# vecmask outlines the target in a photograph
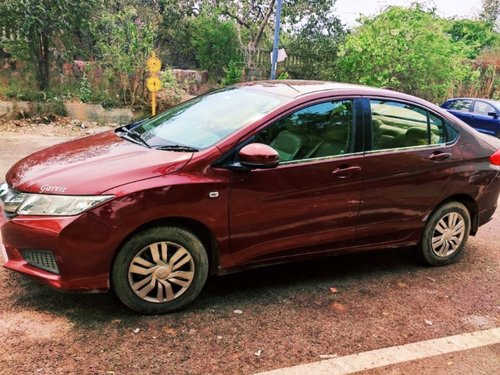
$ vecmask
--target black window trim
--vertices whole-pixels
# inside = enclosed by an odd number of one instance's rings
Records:
[[[289,165],[309,163],[313,163],[319,161],[324,161],[363,155],[364,131],[364,113],[362,96],[358,94],[352,95],[344,95],[323,97],[301,103],[286,110],[273,117],[260,126],[240,138],[240,139],[233,148],[215,161],[211,166],[215,168],[224,168],[242,170],[247,170],[247,168],[242,168],[238,166],[239,164],[237,158],[238,152],[245,146],[251,143],[255,142],[255,137],[260,131],[291,114],[300,110],[317,104],[347,100],[353,100],[353,128],[352,132],[354,141],[351,152],[345,154],[281,162],[275,169]]]

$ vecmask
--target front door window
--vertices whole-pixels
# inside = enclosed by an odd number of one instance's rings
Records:
[[[299,110],[275,122],[256,135],[256,142],[268,144],[279,152],[281,163],[342,155],[351,152],[352,145],[351,138],[353,118],[353,100],[343,100],[316,104]]]

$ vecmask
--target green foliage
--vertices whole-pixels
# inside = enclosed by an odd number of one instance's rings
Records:
[[[456,43],[460,43],[459,48],[464,51],[468,58],[473,59],[477,57],[482,51],[500,44],[500,35],[494,31],[492,24],[484,21],[478,21],[466,19],[461,20],[451,20],[445,29],[450,35],[452,40]]]
[[[157,44],[158,50],[162,59],[167,65],[179,68],[192,68],[196,67],[195,57],[196,53],[192,44],[190,21],[194,15],[193,11],[194,5],[189,1],[163,0],[159,0],[162,6],[161,15],[161,20],[159,28]]]
[[[196,51],[196,61],[201,69],[207,70],[212,78],[220,77],[224,74],[224,69],[229,61],[237,59],[237,50],[238,44],[235,27],[232,22],[224,21],[220,21],[217,17],[202,15],[191,20],[190,23],[193,49]]]
[[[287,71],[283,71],[285,72],[280,73],[278,77],[276,78],[279,80],[286,80],[290,79],[290,76]]]
[[[75,31],[88,29],[88,22],[91,11],[95,11],[99,0],[87,0],[83,2],[76,0],[3,0],[0,4],[0,25],[6,29],[8,34],[12,35],[13,39],[4,41],[3,45],[18,58],[29,63],[34,69],[40,90],[46,91],[49,87],[51,62],[54,56],[52,49],[57,46],[59,55],[64,53],[67,46],[71,45]]]
[[[80,81],[79,90],[79,98],[82,102],[87,103],[91,101],[92,99],[92,89],[89,80],[87,79],[87,75],[84,73]]]
[[[243,70],[242,68],[238,66],[238,63],[234,61],[230,61],[228,65],[227,69],[225,69],[226,74],[223,80],[222,79],[222,84],[225,86],[232,85],[241,82],[243,74]]]
[[[41,101],[77,99],[90,103],[101,103],[106,106],[128,105],[147,106],[148,100],[144,84],[146,76],[145,61],[154,49],[164,65],[183,68],[207,70],[212,81],[222,80],[224,86],[240,82],[244,76],[251,79],[266,76],[269,68],[268,55],[272,45],[276,0],[227,0],[153,0],[0,0],[0,27],[11,37],[0,41],[0,48],[13,55],[17,69],[0,71],[0,96],[20,100]],[[483,11],[476,20],[444,19],[418,5],[409,8],[391,7],[374,17],[362,19],[361,26],[348,32],[335,15],[335,0],[285,0],[283,8],[280,48],[286,48],[289,58],[278,66],[283,72],[278,79],[298,78],[339,80],[378,86],[387,86],[438,102],[450,95],[498,96],[500,81],[500,44],[498,11],[500,0],[483,0]],[[162,100],[165,105],[180,99],[185,94],[180,87],[193,85],[176,81],[170,68],[160,74],[165,89]],[[62,64],[84,59],[85,73],[73,72]]]
[[[432,12],[424,10],[417,5],[410,8],[392,7],[375,17],[363,19],[361,26],[348,36],[340,54],[340,61],[330,72],[330,77],[337,79],[380,87],[388,86],[400,91],[421,96],[434,101],[442,101],[452,86],[466,76],[468,67],[462,63],[465,54],[458,44],[454,43],[445,31],[445,23]]]
[[[160,72],[160,78],[162,83],[162,87],[166,89],[171,89],[176,90],[179,86],[175,77],[171,69],[167,67],[164,70]]]
[[[156,37],[156,27],[150,22],[143,21],[139,16],[136,8],[129,6],[117,12],[110,10],[103,12],[96,21],[93,30],[93,34],[96,41],[96,46],[103,66],[111,76],[118,77],[123,102],[134,105],[145,75],[144,65],[147,58],[153,50]]]
[[[39,102],[35,104],[32,115],[45,116],[51,116],[55,115],[60,116],[65,116],[67,115],[65,107],[63,101],[58,99],[52,99],[44,102]]]
[[[284,40],[287,51],[298,59],[303,63],[299,66],[286,67],[295,76],[307,79],[325,79],[325,73],[332,62],[336,60],[339,49],[345,40],[346,32],[339,19],[327,13],[318,12],[309,16],[306,23],[303,22],[296,26],[292,34],[285,35]]]

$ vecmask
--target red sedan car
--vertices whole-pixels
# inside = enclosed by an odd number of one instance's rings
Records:
[[[445,265],[459,258],[469,237],[493,217],[500,191],[500,140],[476,132],[442,109],[416,97],[385,90],[336,83],[299,81],[248,82],[195,98],[157,116],[111,131],[53,146],[19,161],[8,173],[0,191],[3,213],[0,220],[5,267],[28,275],[49,286],[66,291],[105,291],[111,288],[128,307],[145,314],[175,311],[193,300],[200,293],[209,274],[222,274],[265,264],[358,251],[416,246],[429,265]]]

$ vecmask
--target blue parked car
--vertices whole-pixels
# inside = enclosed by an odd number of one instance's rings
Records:
[[[495,136],[500,138],[500,101],[484,99],[468,98],[454,98],[448,100],[440,106],[445,109],[466,123],[483,133]]]

